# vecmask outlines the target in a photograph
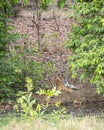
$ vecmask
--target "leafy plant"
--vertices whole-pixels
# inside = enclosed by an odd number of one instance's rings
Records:
[[[47,10],[48,9],[50,4],[51,4],[53,0],[41,0],[41,1],[38,6],[40,6],[38,7],[44,10]]]
[[[93,0],[91,1],[81,1],[81,3],[79,2],[76,7],[78,14],[79,19],[73,24],[72,32],[67,43],[67,46],[72,49],[73,53],[73,54],[70,59],[70,63],[72,75],[72,77],[76,77],[76,76],[79,72],[79,70],[83,70],[79,73],[82,73],[80,77],[82,80],[90,78],[90,81],[91,83],[96,85],[98,94],[104,93],[104,43],[103,45],[104,41],[104,13],[103,15],[104,7],[104,1],[102,0],[96,1],[98,0]]]
[[[59,8],[63,8],[65,5],[66,0],[58,0],[57,4]]]
[[[19,46],[15,46],[14,50],[12,47],[12,51],[4,58],[0,60],[0,64],[1,64],[0,68],[1,72],[0,79],[0,93],[1,93],[0,97],[5,98],[11,98],[13,99],[16,95],[16,93],[20,90],[25,90],[25,79],[28,75],[29,76],[33,79],[34,87],[34,91],[35,91],[40,87],[43,85],[42,80],[43,79],[44,67],[41,62],[35,61],[34,60],[32,57],[32,55],[34,52],[33,50],[33,53],[31,48],[30,50],[28,47]]]
[[[39,117],[43,117],[46,113],[45,113],[49,107],[50,105],[49,106],[49,101],[52,96],[57,96],[61,93],[60,92],[59,90],[56,90],[56,88],[54,88],[51,90],[46,90],[40,89],[39,91],[35,92],[40,95],[46,95],[46,104],[44,104],[36,103],[36,99],[32,98],[33,93],[32,92],[34,88],[33,86],[33,82],[31,78],[27,77],[26,78],[26,84],[25,86],[27,90],[26,91],[22,91],[18,92],[17,96],[20,98],[17,98],[17,105],[19,109],[20,107],[22,114],[24,114],[27,118],[30,117],[35,118]],[[57,104],[56,102],[56,106],[59,107],[60,105],[59,101]],[[53,114],[56,114],[55,110],[51,113]],[[60,114],[59,111],[57,114]],[[36,107],[33,106],[35,105]]]
[[[10,50],[9,48],[11,43],[15,42],[19,37],[19,34],[12,32],[14,28],[15,27],[11,26],[9,17],[11,16],[11,10],[12,4],[11,6],[11,1],[8,1],[8,2],[5,0],[0,2],[0,97],[4,97],[5,94],[6,98],[11,96],[12,99],[12,97],[14,92],[12,88],[12,83],[13,83],[14,78],[12,74],[16,73],[15,72],[13,69],[15,68],[14,64],[11,63],[13,63],[10,58]],[[9,87],[7,86],[11,86],[11,87]]]
[[[17,102],[20,106],[21,112],[23,112],[23,115],[24,113],[26,117],[30,116],[31,117],[35,117],[36,116],[36,112],[34,110],[33,106],[36,102],[36,99],[32,99],[32,96],[33,84],[32,80],[28,77],[26,77],[26,85],[27,91],[21,91],[16,95],[20,97],[18,98]]]
[[[4,56],[5,56],[6,53],[9,52],[9,46],[11,42],[15,42],[18,38],[18,37],[17,33],[10,33],[14,28],[14,27],[10,25],[10,22],[9,17],[11,14],[11,5],[10,1],[8,2],[7,2],[4,0],[4,1],[0,3],[0,58]]]
[[[49,101],[52,96],[57,96],[61,93],[58,89],[57,91],[55,86],[52,90],[47,90],[41,89],[38,91],[36,92],[40,95],[46,95],[46,105],[45,106],[46,108],[49,107]]]

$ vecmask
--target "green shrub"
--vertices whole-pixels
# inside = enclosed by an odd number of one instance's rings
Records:
[[[11,55],[7,56],[4,56],[6,57],[1,60],[0,61],[0,68],[1,72],[0,79],[0,89],[1,97],[5,97],[6,96],[11,98],[16,96],[16,93],[20,90],[25,90],[25,80],[26,76],[30,76],[33,79],[35,88],[34,89],[35,91],[40,87],[42,86],[42,82],[41,82],[43,78],[44,68],[44,67],[41,62],[37,61],[34,61],[34,59],[30,57],[28,52],[25,51],[27,50],[21,50],[22,47],[18,47],[18,50],[12,49],[12,52],[8,53]]]
[[[0,3],[0,97],[4,97],[2,96],[4,95],[8,97],[8,95],[12,95],[13,91],[10,86],[10,88],[7,87],[11,85],[13,80],[12,79],[14,78],[13,75],[10,75],[12,71],[13,74],[13,67],[12,63],[10,59],[10,52],[9,47],[11,43],[16,41],[18,39],[19,35],[16,33],[12,33],[12,31],[14,28],[14,27],[10,25],[10,21],[9,17],[11,14],[11,10],[12,4],[11,6],[11,1],[8,1],[8,2],[5,0],[1,2]],[[5,91],[6,89],[6,93],[5,95]]]
[[[91,83],[96,85],[97,87],[97,91],[99,94],[104,93],[104,1],[102,0],[94,0],[92,1],[77,3],[76,9],[78,14],[77,20],[74,24],[72,30],[72,32],[67,43],[67,46],[72,49],[73,53],[73,54],[70,59],[71,72],[74,74],[71,76],[75,77],[79,72],[79,70],[83,70],[80,72],[82,73],[80,77],[81,79],[85,80],[90,77],[90,81]]]
[[[1,2],[0,3],[0,58],[4,56],[5,56],[5,55],[9,50],[9,46],[11,43],[12,42],[16,41],[18,37],[17,33],[9,33],[15,28],[12,26],[10,26],[10,21],[9,17],[11,14],[11,6],[12,6],[10,2],[11,1],[7,2],[5,0]]]
[[[56,88],[51,89],[53,90],[49,90],[39,89],[40,90],[36,92],[36,93],[40,95],[45,95],[46,97],[46,104],[41,103],[37,103],[36,100],[38,99],[34,99],[33,96],[33,92],[32,92],[34,89],[33,82],[31,78],[27,77],[26,78],[26,83],[25,88],[26,86],[26,91],[19,91],[17,95],[18,96],[17,101],[17,108],[20,109],[22,114],[27,118],[36,118],[45,116],[46,112],[51,105],[50,106],[49,102],[52,96],[57,96],[61,93],[58,89],[57,91]],[[60,104],[61,103],[56,103],[56,107],[59,108]],[[64,110],[59,113],[59,111],[57,111],[59,115],[60,113],[60,116],[65,109],[62,109]],[[53,110],[52,115],[53,113],[55,117],[56,115],[55,110]]]
[[[11,0],[7,2],[6,0],[0,2],[0,98],[4,98],[7,99],[7,97],[10,98],[14,98],[19,90],[22,90],[26,88],[24,88],[25,82],[25,77],[29,75],[34,81],[35,86],[36,88],[40,87],[41,81],[43,77],[43,73],[44,71],[43,66],[41,62],[34,61],[32,57],[31,59],[29,56],[34,54],[34,53],[31,48],[30,50],[28,47],[24,47],[16,46],[11,48],[11,44],[14,44],[19,37],[20,35],[16,33],[13,32],[14,27],[13,26],[12,27],[10,22],[11,22],[9,17],[12,15],[12,5],[18,3],[18,0]],[[23,1],[26,2],[26,0]]]

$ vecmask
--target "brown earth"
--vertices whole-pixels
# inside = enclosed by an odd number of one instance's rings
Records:
[[[70,50],[65,48],[64,46],[69,34],[71,31],[72,24],[75,22],[71,20],[68,15],[72,14],[72,11],[69,9],[58,10],[56,7],[46,12],[43,12],[42,17],[41,23],[44,30],[44,37],[42,41],[42,52],[41,56],[34,54],[34,60],[41,60],[45,62],[48,61],[52,61],[52,62],[57,69],[57,71],[51,75],[51,74],[47,76],[47,78],[49,81],[54,80],[54,76],[56,75],[58,76],[62,73],[66,74],[69,78],[68,78],[70,83],[78,87],[80,87],[80,90],[75,91],[72,93],[71,93],[64,91],[57,97],[53,97],[50,102],[53,103],[54,103],[57,101],[61,101],[62,105],[69,106],[71,105],[69,104],[74,104],[75,107],[77,104],[77,108],[80,108],[79,105],[85,104],[90,106],[92,103],[93,105],[97,103],[103,104],[101,105],[104,106],[104,98],[100,96],[96,93],[96,87],[90,84],[89,84],[88,80],[86,83],[82,83],[77,79],[72,79],[70,74],[68,73],[69,69],[69,65],[67,63],[68,59],[71,55],[72,54]],[[29,47],[33,46],[34,43],[34,46],[37,40],[37,33],[36,26],[32,23],[34,13],[35,13],[31,8],[27,6],[26,8],[21,8],[19,14],[18,12],[18,17],[13,18],[13,25],[17,26],[16,27],[16,31],[22,34],[26,34],[29,36],[28,37],[24,39],[20,39],[18,42],[18,44],[23,44],[25,40],[25,42],[27,42]],[[39,101],[43,102],[45,101],[45,97],[36,95]],[[55,20],[55,19],[56,16],[57,23],[58,21],[58,27]],[[55,17],[54,16],[53,13],[53,9],[55,12]],[[104,107],[101,108],[104,110]],[[57,29],[59,26],[59,30]]]

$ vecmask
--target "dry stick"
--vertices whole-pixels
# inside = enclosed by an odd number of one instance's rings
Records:
[[[54,11],[53,10],[53,15],[55,22],[57,29],[58,33],[60,30],[60,26],[59,28],[60,24],[60,20],[58,24],[58,22]]]
[[[36,11],[36,16],[37,17],[33,16],[33,21],[32,19],[33,24],[35,24],[37,30],[38,40],[38,45],[40,51],[41,45],[41,38],[42,38],[40,30],[41,28],[41,14],[42,12],[40,8],[39,10],[39,5],[41,1],[39,0],[35,0],[34,3],[35,1]]]
[[[40,49],[41,42],[40,37],[40,17],[39,19],[40,15],[39,17],[38,12],[37,10],[37,20],[34,15],[33,17],[33,20],[32,21],[35,25],[37,30],[38,40],[38,44]]]
[[[59,34],[59,43],[61,41],[60,36],[61,35],[60,30],[60,15],[59,17],[59,21],[58,21],[54,11],[53,10],[53,15],[57,29],[56,30]]]
[[[37,30],[37,35],[38,35],[38,47],[39,47],[39,49],[41,49],[41,43],[44,36],[44,30],[45,30],[45,27],[43,29],[42,33],[41,33],[41,13],[43,12],[37,8],[36,17],[35,16],[33,16],[33,19],[32,22],[33,22],[33,24],[35,24]],[[37,18],[36,18],[37,17]]]
[[[28,48],[28,43],[26,42],[24,42],[22,50],[24,54],[25,53],[22,58],[23,62],[23,64],[27,66],[27,59],[26,48]],[[26,70],[24,68],[22,72],[24,79],[26,77],[28,72],[24,71]],[[22,45],[21,44],[21,46],[22,46]]]

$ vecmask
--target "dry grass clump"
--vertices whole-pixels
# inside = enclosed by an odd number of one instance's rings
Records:
[[[71,118],[67,120],[61,120],[56,124],[52,123],[48,121],[46,121],[39,119],[31,121],[28,121],[24,122],[22,121],[19,123],[18,124],[16,120],[13,120],[9,125],[5,126],[2,130],[104,130],[104,121],[103,119],[98,121],[95,117],[86,117],[79,120],[78,118],[72,118],[71,120]]]

